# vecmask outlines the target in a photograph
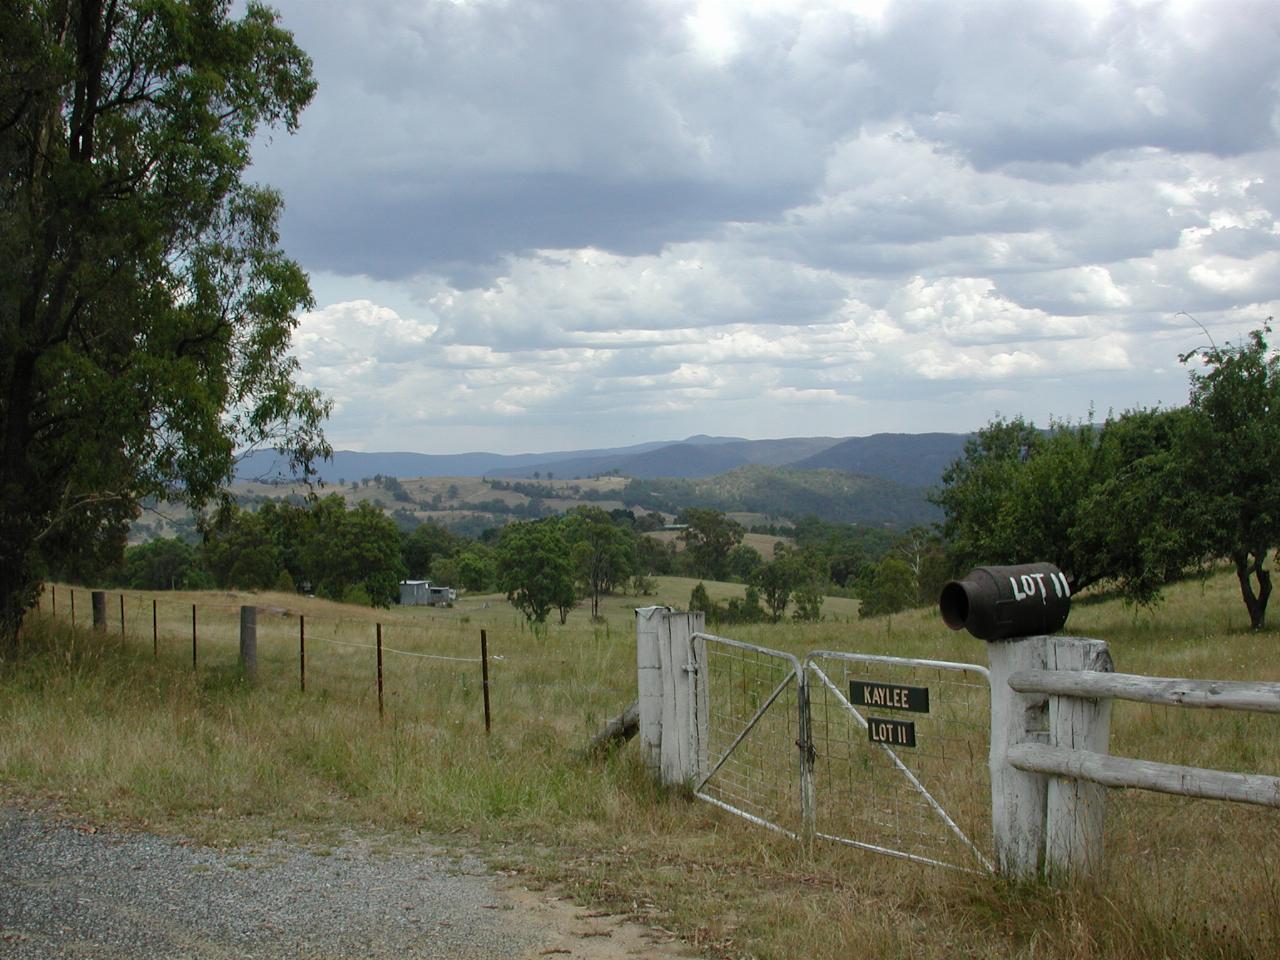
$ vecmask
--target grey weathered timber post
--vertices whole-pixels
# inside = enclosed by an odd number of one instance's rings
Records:
[[[663,782],[673,785],[683,785],[693,781],[698,771],[698,732],[695,720],[696,670],[691,644],[692,636],[703,629],[704,613],[678,613],[669,611],[663,618],[665,626],[659,633],[659,648],[663,677],[663,733],[661,753]]]
[[[105,633],[107,629],[106,600],[105,590],[93,590],[91,594],[92,620],[93,631]]]
[[[706,766],[706,697],[696,680],[698,648],[702,646],[692,640],[704,627],[704,615],[700,613],[678,613],[664,606],[637,609],[637,664],[641,745],[646,764],[668,785],[683,785],[692,782]]]
[[[1043,860],[1048,777],[1020,770],[1009,764],[1008,753],[1009,747],[1026,742],[1046,742],[1048,738],[1048,699],[1046,695],[1017,693],[1008,683],[1010,675],[1022,670],[1044,670],[1047,663],[1047,649],[1052,638],[1044,635],[988,642],[991,700],[991,738],[989,760],[990,767],[993,835],[998,866],[1002,873],[1019,879],[1033,879],[1040,874]]]
[[[256,682],[257,676],[256,629],[256,607],[250,606],[241,606],[240,613],[239,662],[245,678],[251,683]]]
[[[1056,879],[1085,876],[1101,865],[1104,848],[1104,824],[1107,787],[1089,781],[1055,776],[1048,779],[1046,810],[1046,873]],[[1058,695],[1049,697],[1049,740],[1050,746],[1108,754],[1112,699],[1108,698],[1091,699]],[[1046,666],[1048,670],[1113,672],[1114,668],[1107,644],[1099,640],[1071,637],[1054,637],[1049,645]]]
[[[659,774],[661,766],[662,718],[662,677],[658,638],[663,616],[670,612],[669,608],[657,606],[636,609],[637,663],[637,675],[639,710],[639,739],[644,762],[651,772]]]

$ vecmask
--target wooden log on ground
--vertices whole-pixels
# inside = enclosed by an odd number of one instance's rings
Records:
[[[631,703],[621,714],[609,720],[580,753],[583,758],[595,756],[614,744],[627,742],[638,733],[640,722],[639,699]]]

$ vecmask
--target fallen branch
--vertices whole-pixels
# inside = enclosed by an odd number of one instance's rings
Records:
[[[581,756],[585,759],[597,755],[615,743],[625,743],[637,734],[639,727],[639,700],[631,703],[621,714],[607,721],[600,731],[593,737],[581,752]]]

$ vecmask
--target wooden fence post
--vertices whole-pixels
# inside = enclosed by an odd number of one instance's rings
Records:
[[[991,720],[990,767],[993,836],[998,865],[1001,872],[1020,879],[1033,879],[1040,874],[1044,849],[1047,776],[1017,769],[1010,764],[1008,756],[1009,747],[1026,742],[1046,742],[1048,737],[1048,697],[1041,694],[1022,694],[1011,689],[1008,678],[1019,670],[1045,670],[1050,636],[1033,636],[987,642],[990,672]]]
[[[636,609],[637,665],[637,677],[639,708],[639,736],[642,754],[645,764],[655,775],[661,770],[663,691],[661,661],[659,651],[659,630],[665,615],[670,613],[670,608],[657,606]]]
[[[1046,813],[1046,873],[1053,879],[1086,876],[1101,864],[1104,847],[1103,832],[1107,787],[1089,781],[1055,776],[1048,779]],[[1109,732],[1112,700],[1052,695],[1049,701],[1049,741],[1051,746],[1103,754],[1109,753]],[[1107,645],[1099,640],[1071,637],[1053,637],[1048,650],[1046,668],[1050,670],[1113,672],[1114,668]]]
[[[256,628],[257,620],[256,616],[257,608],[253,606],[242,605],[240,609],[239,664],[247,681],[252,684],[257,681],[257,660],[256,643],[257,633]]]
[[[490,688],[489,673],[489,663],[487,643],[487,634],[485,629],[481,629],[480,634],[482,673],[482,688],[484,719],[484,726],[486,735],[491,733]]]
[[[95,590],[91,592],[92,626],[94,632],[105,633],[107,629],[106,602],[105,591]]]
[[[662,677],[662,718],[661,773],[663,781],[671,785],[682,785],[693,781],[698,773],[699,737],[695,699],[697,666],[694,661],[690,643],[693,634],[703,629],[705,615],[701,612],[685,613],[665,611],[658,635]]]
[[[376,674],[377,696],[378,713],[380,721],[384,718],[383,666],[382,623],[376,623]]]

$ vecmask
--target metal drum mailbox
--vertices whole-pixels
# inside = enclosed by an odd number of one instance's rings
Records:
[[[1070,607],[1070,591],[1066,577],[1058,568],[1047,562],[1012,566],[989,566],[973,568],[963,579],[950,581],[943,588],[939,602],[940,612],[947,626],[955,630],[966,628],[975,636],[988,641],[1051,633],[1060,630],[1066,621]]]

